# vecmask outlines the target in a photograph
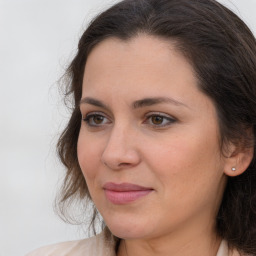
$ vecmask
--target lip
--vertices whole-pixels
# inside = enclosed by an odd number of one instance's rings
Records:
[[[118,184],[110,182],[105,184],[104,184],[103,188],[107,199],[112,203],[115,204],[127,204],[137,200],[138,199],[147,195],[153,191],[153,189],[148,187],[144,187],[139,185],[128,183],[124,183]]]

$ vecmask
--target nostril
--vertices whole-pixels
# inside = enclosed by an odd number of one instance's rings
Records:
[[[103,165],[107,166],[108,167],[109,167],[107,163],[104,161],[102,161]]]
[[[101,158],[101,162],[102,162],[104,166],[108,167],[110,169],[117,169],[128,168],[132,167],[136,165],[140,162],[140,158],[138,150],[135,145],[126,142],[124,136],[113,136],[113,133],[112,136],[102,153]]]

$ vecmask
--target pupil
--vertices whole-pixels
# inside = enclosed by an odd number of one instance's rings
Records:
[[[99,124],[103,121],[103,117],[101,116],[95,116],[94,118],[94,122],[97,124]]]
[[[163,121],[163,117],[157,116],[155,116],[151,119],[153,119],[153,123],[156,124],[161,124]]]

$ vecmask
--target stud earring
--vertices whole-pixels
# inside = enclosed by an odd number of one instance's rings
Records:
[[[236,171],[236,168],[234,167],[231,168],[232,171]]]

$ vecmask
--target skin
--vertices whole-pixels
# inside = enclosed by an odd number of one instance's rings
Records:
[[[124,41],[114,38],[106,39],[95,47],[89,55],[85,69],[82,93],[81,107],[82,120],[77,149],[79,162],[93,201],[113,234],[122,239],[118,252],[118,256],[127,255],[184,255],[216,255],[221,239],[216,236],[215,227],[215,219],[226,183],[225,171],[230,170],[235,160],[231,158],[225,158],[221,152],[219,142],[219,132],[216,111],[212,101],[198,89],[198,82],[192,67],[182,54],[175,50],[174,44],[152,36],[140,35],[128,41]],[[121,183],[125,182],[152,188],[151,193],[128,204],[118,205],[111,203],[106,197],[103,187],[106,182]],[[169,97],[172,101],[159,102],[149,106],[145,103],[134,107],[134,102],[147,98]]]

